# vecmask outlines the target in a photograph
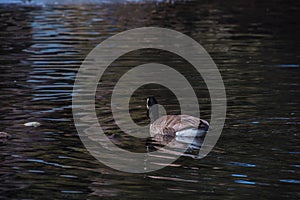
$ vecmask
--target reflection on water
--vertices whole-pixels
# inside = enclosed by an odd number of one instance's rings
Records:
[[[1,95],[0,130],[11,134],[12,138],[4,144],[0,144],[1,176],[0,199],[41,199],[47,196],[52,199],[94,199],[98,198],[115,199],[125,198],[132,199],[155,199],[194,198],[199,195],[204,199],[251,199],[258,194],[263,198],[298,199],[299,195],[299,128],[300,122],[299,109],[300,97],[299,38],[300,32],[299,20],[300,6],[299,2],[273,1],[264,1],[245,2],[233,1],[229,4],[223,1],[199,2],[105,4],[89,5],[63,5],[41,6],[19,5],[0,5],[0,38],[0,62],[1,78],[0,87]],[[118,172],[108,168],[94,159],[83,146],[78,137],[73,123],[71,109],[71,97],[72,87],[77,70],[87,53],[96,45],[108,37],[124,30],[143,26],[155,26],[171,28],[187,34],[202,44],[211,55],[220,69],[225,83],[228,100],[228,112],[225,128],[219,141],[213,151],[205,159],[197,160],[187,157],[182,157],[170,166],[158,171],[147,174],[136,175]],[[210,99],[202,79],[193,74],[188,63],[165,52],[151,53],[147,51],[133,52],[113,63],[103,79],[103,87],[97,90],[97,113],[109,136],[115,134],[115,142],[124,148],[134,151],[145,151],[145,142],[122,134],[112,119],[110,108],[110,92],[115,81],[130,67],[158,60],[179,70],[188,78],[197,91],[201,108],[201,117],[208,120],[210,116]],[[169,113],[177,113],[178,103],[172,93],[161,87],[152,85],[141,88],[134,94],[130,104],[132,117],[138,124],[147,124],[144,97],[148,93],[155,93]],[[24,127],[23,123],[34,121],[42,123],[40,127]]]

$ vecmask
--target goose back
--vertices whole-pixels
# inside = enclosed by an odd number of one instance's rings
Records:
[[[208,124],[206,121],[192,116],[186,115],[166,115],[159,118],[153,122],[150,126],[150,133],[151,137],[153,137],[158,134],[161,135],[168,135],[173,137],[177,134],[175,133],[178,132],[182,130],[193,128],[198,129],[201,121],[206,124]]]

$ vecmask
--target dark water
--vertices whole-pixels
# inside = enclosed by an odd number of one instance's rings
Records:
[[[300,4],[296,1],[273,1],[210,1],[196,1],[180,3],[142,3],[79,5],[51,5],[45,6],[0,4],[0,71],[0,100],[1,104],[0,121],[0,130],[11,134],[13,138],[0,145],[0,199],[254,199],[300,199],[300,163],[299,159],[300,149],[300,61]],[[225,127],[215,148],[205,159],[197,160],[183,156],[172,165],[158,171],[147,174],[131,174],[115,171],[100,163],[89,154],[80,141],[73,122],[71,106],[71,98],[73,83],[78,69],[83,59],[92,48],[108,37],[125,30],[145,26],[154,26],[170,28],[185,33],[203,45],[213,58],[221,72],[225,84],[228,101],[228,110]],[[142,145],[137,145],[135,140],[122,135],[114,124],[110,111],[110,93],[114,83],[124,71],[133,66],[151,61],[157,60],[181,69],[182,73],[189,77],[198,92],[202,118],[210,120],[210,105],[209,96],[201,78],[193,76],[187,63],[165,52],[154,54],[150,52],[132,52],[113,63],[103,79],[106,87],[97,89],[97,112],[108,133],[116,133],[118,141],[124,141],[123,147],[139,151]],[[178,110],[177,102],[165,88],[154,86],[139,89],[133,96],[131,103],[132,118],[138,123],[145,124],[149,121],[145,116],[144,99],[148,93],[155,93],[171,114]],[[41,123],[40,127],[26,127],[22,124],[30,121],[37,121]]]

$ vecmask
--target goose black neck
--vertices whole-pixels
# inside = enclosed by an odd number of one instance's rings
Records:
[[[158,105],[156,104],[150,107],[150,115],[149,116],[151,120],[151,124],[152,123],[159,118]]]

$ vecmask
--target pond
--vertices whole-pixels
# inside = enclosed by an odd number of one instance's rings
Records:
[[[300,158],[300,89],[300,3],[296,1],[269,0],[257,1],[216,1],[153,1],[117,3],[75,4],[38,4],[32,3],[0,4],[0,55],[0,95],[1,108],[0,117],[0,131],[9,133],[12,137],[6,141],[0,141],[1,176],[0,199],[243,199],[300,199]],[[72,92],[76,74],[83,60],[94,47],[109,37],[126,30],[146,26],[163,27],[179,31],[189,36],[201,44],[211,56],[219,69],[225,85],[227,97],[227,114],[224,128],[216,146],[205,158],[199,159],[183,156],[170,165],[160,170],[148,173],[134,174],[117,171],[106,166],[91,156],[80,140],[74,124],[72,112]],[[202,78],[194,74],[186,61],[167,52],[146,49],[141,51],[131,52],[112,63],[110,68],[104,74],[102,87],[97,87],[96,98],[96,112],[108,135],[114,135],[120,147],[134,151],[143,151],[145,142],[127,136],[120,131],[114,122],[111,113],[110,97],[115,83],[125,71],[135,66],[155,61],[171,66],[181,71],[191,82],[197,92],[202,118],[209,121],[211,116],[209,94]],[[177,113],[179,108],[175,96],[165,88],[157,85],[149,85],[140,88],[134,93],[130,102],[131,117],[138,124],[149,124],[145,108],[145,97],[155,94],[169,113]],[[28,122],[38,122],[42,125],[38,127],[27,127],[22,124]]]

